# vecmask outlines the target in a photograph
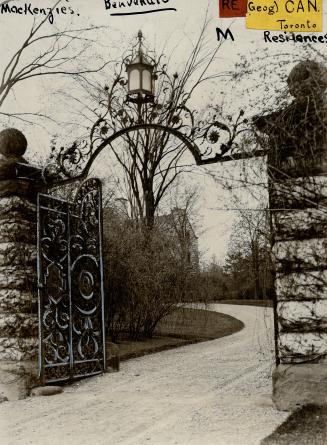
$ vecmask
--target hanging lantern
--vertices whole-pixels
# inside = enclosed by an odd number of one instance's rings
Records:
[[[142,40],[143,36],[140,30],[138,35],[139,41],[139,48],[137,56],[129,63],[127,64],[126,69],[128,77],[128,91],[127,95],[129,101],[142,103],[153,102],[154,98],[154,74],[153,76],[154,66],[143,53],[142,48]]]

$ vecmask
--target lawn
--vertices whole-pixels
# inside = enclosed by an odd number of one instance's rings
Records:
[[[225,304],[246,305],[253,306],[266,307],[273,307],[273,300],[265,299],[260,300],[250,299],[245,299],[239,300],[235,299],[227,300],[223,299],[225,300],[216,300],[211,303],[221,304]]]
[[[133,341],[123,340],[118,343],[120,351],[120,359],[125,360],[160,351],[198,342],[211,340],[229,335],[239,331],[244,327],[242,322],[230,316],[216,312],[208,311],[201,309],[177,308],[174,312],[161,321],[158,326],[155,335],[152,339],[144,339],[141,341]]]

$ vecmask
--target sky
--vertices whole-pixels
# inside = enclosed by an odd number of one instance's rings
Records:
[[[216,27],[232,29],[234,41],[228,40],[223,44],[211,69],[214,73],[235,72],[235,65],[244,59],[253,60],[253,54],[258,54],[261,65],[266,63],[266,71],[257,71],[257,66],[254,62],[251,71],[239,84],[235,79],[219,78],[206,84],[195,93],[191,102],[193,108],[200,110],[214,104],[223,104],[224,114],[233,114],[241,108],[254,116],[256,104],[258,110],[269,106],[267,90],[277,84],[275,57],[286,53],[286,70],[290,70],[296,61],[301,60],[302,45],[265,43],[262,30],[246,30],[245,18],[219,19],[218,0],[170,0],[164,3],[164,7],[176,7],[177,11],[167,11],[153,14],[126,16],[110,16],[119,9],[105,10],[105,0],[62,0],[59,6],[71,7],[75,14],[55,15],[53,24],[47,23],[47,32],[67,27],[84,28],[94,28],[88,34],[94,41],[83,59],[79,61],[78,44],[70,55],[73,63],[91,63],[98,67],[102,60],[118,60],[135,40],[138,30],[142,30],[148,45],[159,53],[163,51],[170,56],[173,66],[178,70],[184,63],[196,40],[206,16],[210,19],[207,29],[206,45],[210,51],[218,45]],[[74,118],[78,105],[67,99],[63,100],[63,93],[69,93],[76,87],[66,78],[55,76],[45,76],[27,80],[16,86],[0,110],[4,112],[40,112],[51,116],[54,121],[44,120],[41,127],[26,122],[2,119],[0,127],[13,126],[22,130],[27,137],[29,145],[27,156],[31,162],[44,163],[49,153],[51,137],[56,134],[58,142],[67,142],[72,135],[70,127],[61,123]],[[201,222],[199,232],[199,245],[207,262],[214,254],[220,263],[224,261],[236,214],[231,192],[220,186],[220,178],[230,176],[236,186],[241,173],[239,162],[210,166],[211,176],[202,169],[195,169],[188,180],[193,186],[198,187],[200,196],[199,211]],[[34,18],[30,15],[0,14],[0,74],[11,56],[20,46],[30,29]],[[239,207],[255,208],[258,204],[246,190],[239,189]],[[55,3],[51,0],[31,0],[33,7],[50,7]],[[103,81],[111,79],[113,65],[109,64],[103,74]],[[316,49],[327,55],[326,44],[317,44]],[[18,0],[12,3],[17,6],[26,3]],[[36,46],[35,51],[41,51],[42,46]],[[143,9],[135,7],[132,11]]]

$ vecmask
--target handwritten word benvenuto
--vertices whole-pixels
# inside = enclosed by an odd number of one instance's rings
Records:
[[[122,1],[104,0],[106,10],[114,11],[109,15],[116,16],[133,15],[154,13],[166,11],[176,11],[176,8],[172,7],[162,7],[174,0],[126,0]],[[116,10],[118,12],[113,12]]]
[[[54,23],[54,16],[73,15],[79,15],[72,7],[68,5],[54,8],[48,7],[41,8],[37,7],[34,7],[32,3],[26,3],[17,5],[10,2],[9,3],[0,5],[0,12],[2,15],[9,14],[23,15],[38,16],[43,16],[48,17],[49,22],[52,24]],[[69,3],[69,0],[66,0],[66,3]]]

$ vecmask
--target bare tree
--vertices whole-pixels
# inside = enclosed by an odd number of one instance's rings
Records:
[[[21,83],[37,77],[54,76],[72,76],[76,77],[100,71],[110,62],[100,63],[95,67],[87,67],[86,62],[81,66],[82,56],[86,56],[87,49],[91,47],[94,42],[90,34],[100,27],[71,28],[57,29],[51,24],[51,30],[47,29],[48,15],[40,21],[34,20],[32,26],[16,51],[10,56],[9,60],[5,65],[0,77],[0,114],[4,116],[11,117],[22,120],[28,120],[34,113],[22,113],[18,111],[12,112],[5,112],[4,107],[10,93],[14,92],[16,86]],[[58,6],[61,0],[55,2],[49,14]],[[9,3],[9,1],[5,1],[0,4],[3,5]],[[38,117],[47,117],[39,113]],[[94,59],[92,63],[94,66]]]
[[[269,227],[267,214],[264,210],[260,211],[240,211],[238,220],[234,224],[233,232],[230,241],[225,270],[230,274],[232,291],[237,295],[241,295],[247,297],[251,296],[255,299],[260,299],[266,296],[271,286],[271,269],[269,239]]]
[[[123,134],[119,141],[111,144],[111,151],[127,179],[129,200],[132,196],[133,206],[138,218],[149,229],[153,228],[155,215],[168,191],[182,173],[189,170],[194,163],[194,159],[189,159],[186,154],[187,150],[186,145],[167,131],[147,126],[148,124],[159,125],[166,128],[183,132],[192,140],[203,139],[208,136],[201,121],[203,116],[189,108],[189,103],[194,93],[202,84],[220,76],[229,75],[211,70],[211,66],[216,58],[222,43],[218,44],[214,49],[208,49],[206,32],[208,23],[206,19],[183,67],[178,73],[169,67],[174,63],[162,53],[152,57],[152,51],[147,49],[148,62],[154,66],[154,78],[156,85],[154,101],[147,101],[141,105],[132,101],[126,101],[128,87],[125,76],[126,63],[134,59],[145,45],[141,36],[142,44],[138,44],[117,67],[112,87],[105,86],[82,79],[81,85],[89,95],[90,104],[87,108],[93,115],[93,124],[89,132],[87,145],[88,149],[87,156],[95,151],[97,146],[112,134],[126,130],[133,125],[144,124],[144,128]],[[77,142],[73,149],[54,153],[62,161],[69,160],[75,170],[77,163],[70,159],[81,159]]]
[[[198,211],[199,193],[197,189],[190,187],[185,187],[183,190],[176,186],[172,193],[173,197],[170,203],[170,215],[168,215],[169,227],[173,231],[176,242],[176,250],[180,260],[181,268],[185,274],[191,273],[197,273],[199,269],[198,237],[200,229],[198,219]],[[158,219],[160,224],[160,216]]]

